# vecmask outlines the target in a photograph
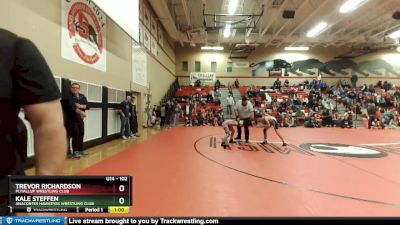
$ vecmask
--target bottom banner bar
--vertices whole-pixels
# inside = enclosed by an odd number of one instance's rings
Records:
[[[162,217],[139,218],[129,217],[72,217],[1,217],[1,224],[8,225],[74,225],[103,224],[126,225],[158,225],[181,224],[197,224],[201,225],[230,224],[264,224],[268,223],[270,224],[274,222],[285,224],[293,224],[297,225],[299,221],[307,221],[308,224],[315,222],[320,223],[320,222],[332,220],[337,222],[342,221],[367,221],[374,220],[379,221],[380,224],[384,224],[387,222],[398,224],[400,218],[379,218],[375,217],[369,218],[345,218],[335,217],[331,218],[313,217],[295,217],[279,218],[275,217],[245,218],[241,217],[223,218],[198,218]]]
[[[14,225],[42,225],[40,224],[49,225],[65,225],[66,221],[66,218],[62,217],[2,217],[2,219],[1,224]]]

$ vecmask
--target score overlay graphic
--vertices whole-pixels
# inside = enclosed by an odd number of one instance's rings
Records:
[[[36,177],[18,176],[9,176],[9,206],[10,212],[33,212],[37,213],[44,212],[60,212],[105,213],[128,213],[132,203],[132,176],[78,176],[80,177],[68,176],[51,177],[49,176]]]

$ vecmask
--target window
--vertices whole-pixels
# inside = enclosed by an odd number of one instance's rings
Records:
[[[227,65],[227,72],[232,72],[232,68],[233,66],[232,62],[228,62]]]
[[[217,62],[211,62],[211,72],[216,72],[217,70]]]
[[[182,64],[182,71],[187,72],[188,72],[188,62],[187,61],[183,61]]]
[[[196,61],[195,64],[195,72],[201,72],[201,66],[200,61]]]

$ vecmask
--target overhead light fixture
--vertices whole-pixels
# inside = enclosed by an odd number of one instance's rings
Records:
[[[226,24],[224,32],[224,37],[226,38],[230,37],[231,33],[231,24]]]
[[[142,48],[140,47],[142,46],[138,45],[134,44],[136,45],[132,45],[132,48],[137,49]]]
[[[358,8],[364,3],[368,0],[348,0],[342,5],[340,9],[340,13],[344,14],[352,11]]]
[[[305,47],[305,46],[303,47],[285,47],[285,50],[288,51],[309,51],[309,47]]]
[[[393,39],[396,39],[400,38],[400,30],[396,31],[390,34],[389,37]]]
[[[222,46],[203,46],[202,45],[201,50],[209,50],[220,51],[224,50],[224,47]]]
[[[328,26],[329,25],[325,22],[322,22],[320,23],[313,28],[307,33],[307,37],[311,38],[314,37],[315,37],[322,33]]]
[[[229,2],[228,9],[228,13],[232,15],[233,14],[235,13],[238,5],[238,0],[230,0]]]

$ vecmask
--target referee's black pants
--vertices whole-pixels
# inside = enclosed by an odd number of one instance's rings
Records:
[[[249,139],[249,126],[251,126],[251,119],[249,118],[242,119],[242,118],[239,120],[243,120],[243,125],[245,132],[245,140],[248,141]],[[241,136],[242,130],[240,125],[238,125],[237,128],[238,134],[237,139],[241,139]]]

